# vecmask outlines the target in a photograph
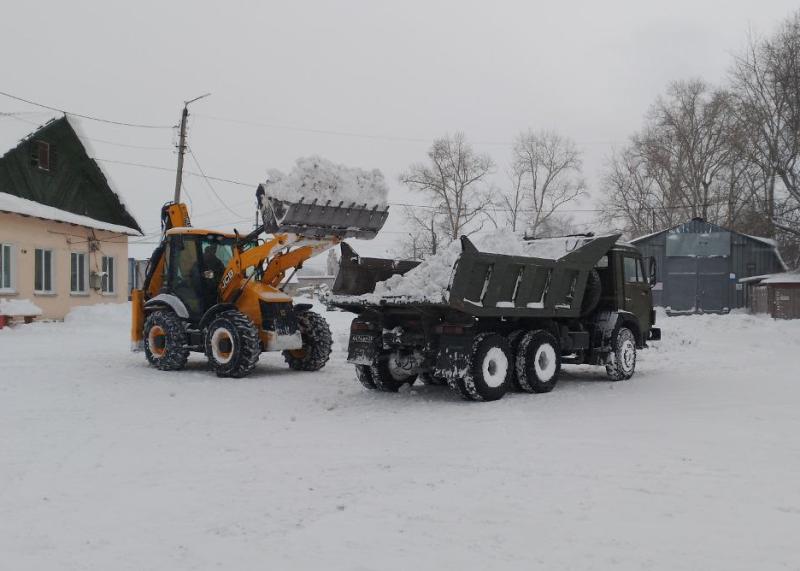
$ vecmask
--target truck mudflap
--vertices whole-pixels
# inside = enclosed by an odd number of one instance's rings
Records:
[[[380,331],[358,330],[351,331],[348,346],[348,351],[347,362],[360,365],[372,365],[380,353],[381,343],[381,336]]]
[[[652,341],[660,341],[661,339],[661,329],[657,327],[651,327],[649,333],[647,340]]]
[[[448,380],[462,378],[466,375],[470,363],[472,350],[473,339],[473,335],[464,335],[452,336],[442,335],[439,340],[439,348],[435,359],[434,368],[434,375]]]

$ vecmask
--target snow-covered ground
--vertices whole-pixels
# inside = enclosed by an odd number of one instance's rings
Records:
[[[12,570],[353,569],[797,569],[800,565],[800,383],[796,365],[800,349],[800,324],[744,315],[660,318],[665,340],[641,355],[638,373],[631,382],[609,383],[599,370],[570,368],[554,392],[544,395],[512,394],[495,403],[464,403],[443,387],[424,387],[398,394],[369,393],[356,383],[342,352],[350,315],[330,312],[338,344],[329,367],[316,374],[289,372],[278,355],[265,355],[253,376],[243,380],[222,380],[207,372],[199,355],[185,372],[165,373],[148,368],[142,354],[129,354],[127,308],[86,308],[65,323],[20,326],[0,332],[0,568]]]

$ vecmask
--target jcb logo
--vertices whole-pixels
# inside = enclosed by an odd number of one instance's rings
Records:
[[[232,269],[231,269],[223,276],[222,283],[223,288],[227,287],[228,285],[231,281],[234,275],[234,273]]]

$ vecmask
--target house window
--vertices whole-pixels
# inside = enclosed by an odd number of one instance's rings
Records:
[[[9,244],[0,244],[0,292],[11,292],[14,288],[14,277],[13,273],[14,269],[13,258],[13,247]]]
[[[50,146],[47,142],[41,141],[36,141],[36,162],[39,169],[46,171],[50,171]]]
[[[70,289],[71,293],[81,294],[87,292],[86,284],[87,280],[86,271],[86,253],[71,252],[70,275]]]
[[[102,256],[102,292],[108,294],[113,294],[115,291],[115,258],[108,256]]]
[[[53,254],[52,250],[39,249],[35,249],[35,255],[34,288],[35,292],[40,293],[53,293],[52,279],[53,271]]]

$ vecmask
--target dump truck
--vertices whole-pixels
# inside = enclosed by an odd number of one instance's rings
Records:
[[[280,351],[291,369],[310,371],[320,370],[329,359],[332,343],[330,328],[323,316],[312,311],[310,304],[297,303],[282,290],[289,273],[301,268],[305,261],[337,245],[345,238],[371,239],[385,224],[389,207],[328,200],[288,200],[270,195],[269,186],[261,184],[255,192],[260,225],[246,235],[192,227],[186,205],[179,202],[169,202],[161,208],[162,237],[148,263],[143,288],[132,291],[132,342],[134,350],[143,350],[149,363],[162,371],[172,371],[185,368],[190,352],[204,353],[212,370],[220,377],[243,377],[253,371],[262,351]]]
[[[619,241],[620,235],[598,236],[588,235],[571,237],[573,250],[557,258],[499,254],[479,251],[469,238],[461,237],[461,252],[452,269],[449,285],[441,300],[373,294],[376,283],[413,270],[419,262],[360,257],[349,245],[343,242],[340,269],[328,303],[356,314],[351,324],[347,360],[355,366],[356,378],[368,389],[393,392],[420,379],[427,384],[447,384],[465,400],[496,401],[512,388],[531,393],[547,393],[556,386],[562,364],[586,364],[604,366],[611,381],[628,380],[634,375],[638,350],[646,347],[648,341],[661,339],[652,304],[651,288],[655,277],[655,262],[650,258],[646,274],[643,259],[637,248]]]

